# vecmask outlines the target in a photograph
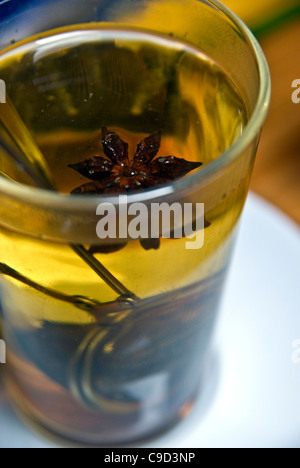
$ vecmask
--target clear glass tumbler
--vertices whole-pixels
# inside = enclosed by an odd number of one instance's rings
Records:
[[[218,1],[186,0],[48,0],[26,1],[0,4],[0,78],[7,94],[7,102],[0,103],[0,117],[12,104],[15,119],[0,118],[0,282],[3,337],[7,347],[6,373],[9,392],[15,405],[30,420],[64,438],[83,444],[113,445],[131,443],[159,433],[181,419],[192,405],[201,387],[202,370],[215,322],[239,221],[247,195],[258,142],[270,99],[270,76],[262,50],[249,30],[237,17]],[[196,225],[197,218],[191,214],[195,230],[178,237],[172,210],[164,212],[170,219],[170,236],[165,235],[163,222],[159,224],[158,236],[142,234],[154,206],[174,207],[178,209],[187,206],[204,206],[204,225]],[[23,151],[31,153],[33,141],[45,157],[53,177],[56,191],[44,188],[28,174],[28,168],[12,161],[6,143],[22,148],[18,136],[21,121],[31,136],[24,144]],[[111,212],[116,214],[116,234],[105,237],[99,221],[99,205],[114,230]],[[128,143],[131,162],[135,146],[143,141],[135,155],[135,165],[130,164],[113,131]],[[97,169],[79,168],[78,163],[98,155]],[[199,234],[198,245],[193,244],[192,233]],[[77,194],[69,194],[78,186]]]

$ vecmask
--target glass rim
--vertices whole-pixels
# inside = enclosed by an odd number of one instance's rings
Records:
[[[181,179],[177,179],[169,184],[155,188],[121,194],[127,196],[127,203],[145,202],[167,196],[176,193],[190,191],[193,186],[199,187],[201,183],[205,183],[222,170],[227,167],[239,157],[251,144],[260,131],[266,118],[270,103],[271,95],[271,79],[268,64],[263,51],[257,39],[245,23],[229,8],[218,0],[209,0],[209,3],[225,14],[238,28],[254,53],[257,65],[259,80],[259,91],[256,104],[243,132],[233,145],[215,159]],[[13,181],[0,177],[0,193],[18,200],[25,200],[27,204],[69,211],[89,211],[95,208],[102,202],[119,205],[120,199],[120,194],[112,195],[79,195],[73,196],[23,184],[17,184]]]

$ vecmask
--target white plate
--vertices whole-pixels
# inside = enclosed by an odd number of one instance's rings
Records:
[[[241,226],[241,230],[227,287],[216,335],[214,350],[208,363],[206,384],[192,415],[165,435],[144,446],[154,448],[239,447],[300,447],[300,230],[286,217],[258,197],[251,195],[248,200]],[[55,446],[28,430],[10,408],[4,390],[0,388],[0,447],[22,447],[42,448]]]

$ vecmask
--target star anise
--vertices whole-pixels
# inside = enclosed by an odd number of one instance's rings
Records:
[[[106,157],[96,156],[79,163],[68,165],[73,169],[85,177],[93,181],[82,185],[72,191],[72,194],[115,194],[126,193],[136,190],[154,187],[167,183],[177,178],[182,177],[203,164],[199,162],[191,162],[184,159],[173,156],[159,157],[155,159],[161,146],[161,132],[158,131],[141,141],[132,160],[129,159],[128,148],[128,144],[121,139],[117,133],[110,131],[105,127],[102,128],[102,141],[103,151]],[[91,253],[108,253],[117,251],[124,247],[127,243],[123,243],[117,246],[105,247],[91,247]],[[141,239],[141,245],[145,250],[154,249],[158,249],[160,245],[160,239]]]
[[[200,162],[192,162],[173,156],[161,157],[154,159],[157,155],[161,144],[161,132],[159,131],[144,139],[140,143],[132,160],[129,159],[128,150],[128,144],[121,139],[116,133],[108,130],[104,127],[102,130],[102,140],[103,150],[106,158],[99,156],[95,156],[80,163],[68,166],[90,179],[94,182],[87,183],[73,190],[72,194],[103,194],[126,193],[139,189],[151,188],[166,183],[183,176],[202,165]]]

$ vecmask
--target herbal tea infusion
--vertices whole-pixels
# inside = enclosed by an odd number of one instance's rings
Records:
[[[44,231],[45,221],[38,216],[30,220],[36,237],[1,226],[0,284],[5,337],[9,350],[9,383],[15,402],[30,417],[63,437],[87,443],[124,443],[153,434],[184,416],[195,398],[200,383],[202,365],[214,323],[237,222],[243,207],[249,183],[249,173],[235,185],[223,181],[205,209],[205,241],[202,250],[186,250],[186,238],[121,240],[103,243],[99,239],[84,248],[132,293],[126,297],[119,295],[86,264],[67,243],[49,239]],[[218,158],[240,136],[247,121],[246,107],[235,86],[222,68],[199,50],[184,42],[138,30],[86,27],[68,28],[17,44],[0,55],[0,77],[5,80],[10,98],[45,157],[53,175],[57,190],[66,197],[114,195],[135,193],[143,198],[144,191],[163,187]],[[18,183],[33,185],[24,171],[12,163],[4,153],[0,153],[0,170]]]

